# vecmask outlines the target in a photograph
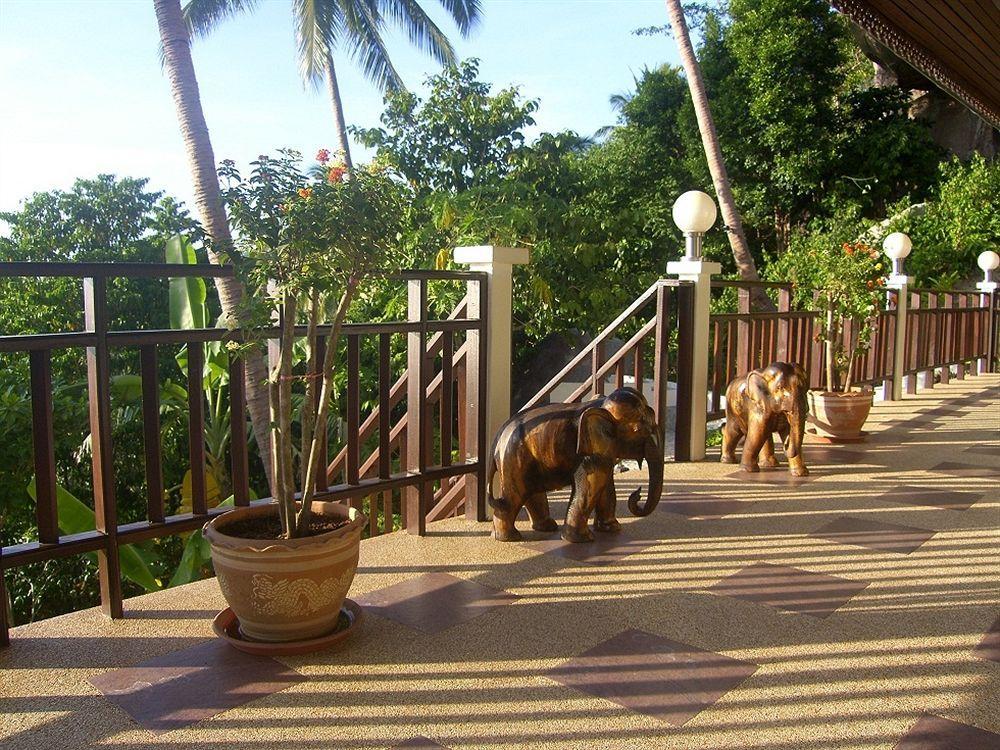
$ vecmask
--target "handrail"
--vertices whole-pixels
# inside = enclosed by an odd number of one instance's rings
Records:
[[[655,294],[658,287],[662,285],[673,286],[680,285],[674,280],[668,280],[660,279],[655,282],[644,292],[637,299],[606,327],[576,356],[557,374],[530,399],[526,402],[522,408],[526,409],[536,405],[561,383],[563,379],[588,357],[592,355],[593,351],[611,337],[620,325],[631,317],[651,300]]]

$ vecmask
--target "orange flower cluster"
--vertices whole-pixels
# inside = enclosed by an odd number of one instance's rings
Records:
[[[312,188],[302,188],[298,190],[298,194],[301,198],[306,199],[310,198],[312,194]]]
[[[342,182],[343,178],[347,171],[346,166],[338,164],[330,167],[328,171],[328,175],[327,179],[330,184],[334,184]]]
[[[330,150],[323,148],[318,151],[316,156],[316,160],[322,165],[324,165],[328,163],[330,159]]]

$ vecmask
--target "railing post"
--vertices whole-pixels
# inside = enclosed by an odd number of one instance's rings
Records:
[[[934,385],[935,371],[934,364],[937,359],[937,322],[940,317],[936,314],[925,316],[926,322],[924,337],[924,344],[921,353],[923,363],[931,365],[926,369],[920,372],[917,379],[919,387],[923,389],[933,389]],[[933,309],[937,308],[936,295],[928,292],[926,308]]]
[[[895,292],[896,302],[896,315],[893,348],[892,380],[886,382],[885,400],[901,400],[903,393],[903,377],[906,364],[906,334],[907,312],[909,297],[908,287],[914,282],[912,278],[904,275],[892,274],[886,279],[886,289]]]
[[[479,462],[479,468],[476,473],[466,475],[465,518],[471,521],[489,521],[489,509],[486,503],[486,471],[489,460],[489,446],[492,435],[487,435],[487,421],[488,413],[485,407],[488,365],[487,337],[489,328],[490,298],[489,279],[470,281],[467,286],[467,314],[470,319],[477,319],[481,322],[477,328],[469,330],[467,334],[467,350],[464,369],[464,387],[460,379],[459,391],[460,407],[460,426],[464,421],[464,429],[460,428],[460,447],[463,452],[463,461],[469,462],[474,454]]]
[[[705,458],[708,400],[708,365],[709,357],[711,276],[721,272],[721,264],[702,260],[682,260],[667,263],[667,272],[676,276],[680,281],[688,281],[694,283],[693,300],[690,378],[691,384],[691,397],[688,406],[690,410],[690,447],[689,460],[696,461]],[[678,411],[685,407],[678,398]]]
[[[430,407],[426,400],[427,376],[427,285],[424,279],[410,279],[408,283],[408,321],[418,323],[419,329],[407,333],[407,369],[409,374],[407,386],[407,431],[406,466],[410,472],[424,474],[428,466],[429,442],[427,438]],[[426,479],[421,478],[417,483],[406,487],[403,494],[405,506],[405,524],[407,532],[423,536],[426,532],[426,514],[429,509],[431,486]]]
[[[988,313],[985,326],[986,341],[983,350],[986,356],[978,361],[978,369],[979,373],[991,373],[996,371],[997,347],[997,314],[996,307],[997,291],[1000,284],[994,281],[981,281],[976,283],[976,288],[981,292],[980,299],[980,306],[987,308]]]
[[[485,392],[478,395],[486,410],[484,442],[489,445],[500,426],[511,414],[512,312],[513,290],[513,266],[529,263],[529,249],[492,246],[457,247],[454,252],[455,263],[468,264],[470,270],[487,273],[489,291],[486,302],[487,309],[478,312],[487,322],[485,365]]]
[[[96,530],[105,535],[105,546],[97,551],[99,570],[99,582],[102,612],[109,617],[119,618],[123,617],[121,576],[117,535],[118,529],[113,460],[110,391],[110,369],[107,338],[106,280],[103,276],[83,279],[85,318],[85,329],[95,334],[95,345],[86,348],[86,357],[94,498],[95,504]]]

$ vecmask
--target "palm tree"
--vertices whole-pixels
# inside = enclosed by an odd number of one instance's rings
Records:
[[[747,245],[740,214],[733,195],[699,65],[693,49],[680,0],[666,0],[668,15],[690,91],[709,168],[720,205],[732,251],[741,277],[745,280],[759,280],[754,260]],[[754,300],[765,309],[772,309],[773,305],[762,289],[754,288],[753,293]]]
[[[180,0],[153,0],[160,36],[164,67],[167,73],[194,184],[194,200],[203,226],[210,239],[207,245],[209,259],[215,263],[222,263],[226,250],[232,246],[232,238],[220,191],[214,154],[200,99],[199,89],[191,55],[189,31],[184,21]],[[246,387],[248,407],[255,436],[270,484],[272,480],[270,462],[266,458],[270,453],[269,407],[266,386],[266,368],[261,354],[249,354],[246,359]],[[222,309],[227,316],[236,320],[243,294],[242,285],[234,278],[218,278],[216,284]]]
[[[347,166],[352,167],[349,142],[333,54],[343,48],[355,59],[368,79],[381,91],[403,88],[403,83],[391,60],[383,39],[386,18],[406,32],[411,43],[443,65],[455,63],[454,49],[444,33],[430,18],[416,0],[291,0],[296,32],[298,64],[304,81],[316,86],[325,78],[333,109],[335,136]],[[255,9],[259,0],[189,0],[184,9],[185,19],[194,35],[205,36],[226,18]],[[455,22],[461,35],[466,38],[478,24],[481,17],[480,0],[438,0]]]

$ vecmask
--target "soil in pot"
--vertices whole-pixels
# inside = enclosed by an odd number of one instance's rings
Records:
[[[282,537],[282,531],[279,518],[275,515],[246,518],[226,524],[220,528],[227,535],[244,539],[265,540],[276,540]],[[306,533],[298,538],[307,538],[339,529],[349,524],[350,520],[313,515]]]

